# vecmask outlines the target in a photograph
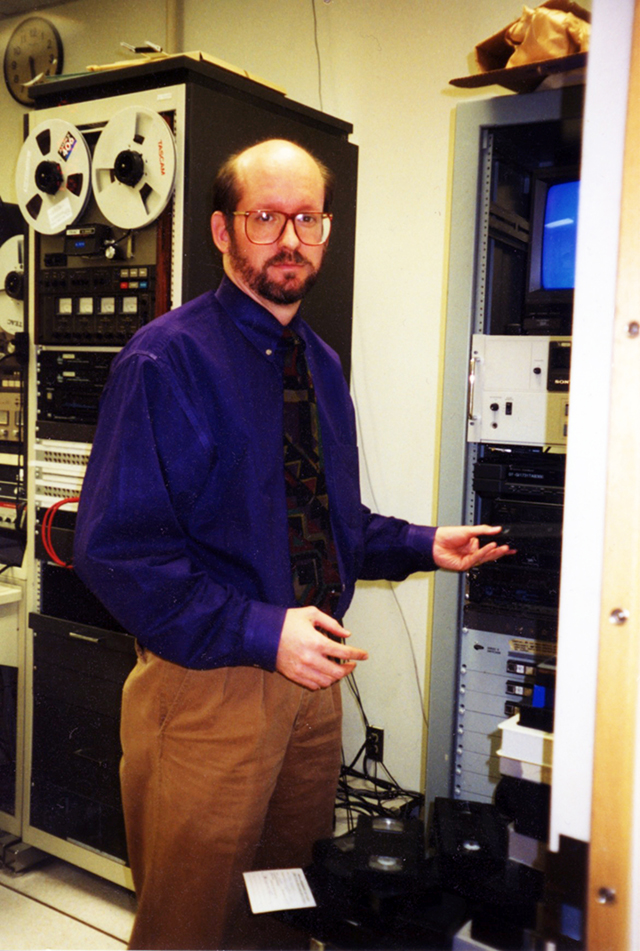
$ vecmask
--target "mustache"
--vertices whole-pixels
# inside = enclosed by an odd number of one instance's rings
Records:
[[[265,266],[290,263],[293,264],[306,264],[310,262],[298,251],[290,251],[286,249],[283,249],[268,260]]]

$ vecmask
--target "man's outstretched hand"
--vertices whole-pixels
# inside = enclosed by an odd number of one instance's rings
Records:
[[[477,525],[475,526],[452,526],[438,527],[436,531],[433,548],[433,558],[439,568],[455,571],[466,571],[477,565],[490,561],[494,561],[506,555],[516,553],[507,545],[498,546],[494,541],[480,546],[479,536],[495,535],[500,533],[501,526]]]

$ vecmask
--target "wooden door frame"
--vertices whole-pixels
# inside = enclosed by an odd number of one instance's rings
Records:
[[[600,623],[591,834],[587,912],[588,948],[592,951],[631,948],[634,878],[634,803],[636,796],[637,721],[640,678],[640,213],[640,0],[635,2],[624,157],[618,273],[614,327],[605,525],[605,546]]]

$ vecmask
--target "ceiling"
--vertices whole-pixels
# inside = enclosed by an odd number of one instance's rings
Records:
[[[0,0],[0,19],[22,14],[27,15],[51,6],[60,5],[70,0]]]

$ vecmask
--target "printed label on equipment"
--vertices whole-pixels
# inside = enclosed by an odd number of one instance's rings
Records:
[[[58,154],[66,161],[68,160],[78,140],[75,136],[72,135],[70,131],[67,131],[58,150]]]
[[[66,223],[73,220],[75,214],[67,197],[55,205],[48,209],[47,216],[51,233],[62,230]]]
[[[517,639],[510,640],[510,650],[514,652],[531,654],[535,654],[553,657],[556,655],[556,645],[551,642],[545,642]]]

